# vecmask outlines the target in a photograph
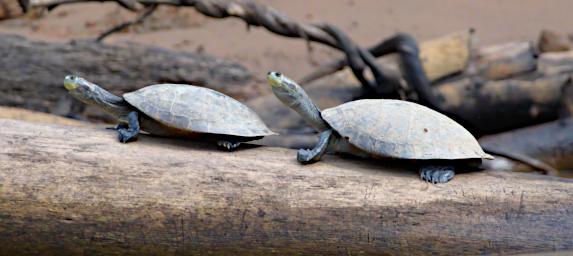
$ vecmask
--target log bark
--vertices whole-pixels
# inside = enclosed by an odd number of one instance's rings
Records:
[[[549,75],[552,75],[566,73],[573,73],[573,51],[567,51],[563,52],[552,52],[541,54],[538,59],[538,64],[537,66],[538,72]]]
[[[0,0],[0,20],[8,19],[17,17],[21,16],[25,14],[21,6],[18,1],[19,0]]]
[[[554,52],[571,51],[571,42],[567,36],[563,33],[551,30],[545,29],[540,32],[540,35],[538,41],[538,47],[539,51],[543,53],[550,52]]]
[[[277,148],[253,147],[230,153],[215,151],[215,146],[187,141],[141,136],[139,141],[127,144],[118,143],[113,132],[108,130],[37,124],[0,119],[0,255],[25,254],[61,255],[76,254],[271,254],[444,254],[448,255],[528,252],[573,249],[573,181],[560,178],[494,171],[484,171],[459,174],[448,184],[433,185],[420,181],[415,167],[399,162],[370,161],[327,156],[322,162],[311,165],[299,165],[295,159],[295,151]]]
[[[5,105],[64,115],[78,114],[83,109],[71,107],[72,99],[62,85],[64,76],[70,74],[80,75],[117,94],[138,89],[145,86],[158,83],[182,83],[199,85],[212,88],[235,97],[245,98],[252,97],[252,89],[253,83],[251,74],[239,64],[214,58],[206,55],[186,52],[180,52],[134,44],[127,46],[114,46],[87,41],[79,41],[65,44],[29,41],[20,36],[0,34],[0,100],[0,105]],[[108,116],[98,109],[89,107],[85,115],[91,118],[108,120]]]
[[[481,78],[477,77],[464,78],[456,81],[439,85],[434,88],[444,99],[442,109],[475,134],[482,135],[501,132],[527,126],[556,120],[559,116],[563,94],[563,89],[571,82],[570,75],[566,74],[547,76],[533,74],[532,77],[515,79],[509,79],[497,81],[485,81]]]
[[[559,170],[573,170],[573,118],[569,117],[560,120],[514,130],[507,132],[493,135],[485,136],[479,139],[480,144],[485,151],[492,154],[499,155],[528,164],[532,167],[542,170],[551,175],[559,175]]]
[[[532,42],[512,42],[514,43],[509,43],[482,48],[477,51],[475,58],[471,60],[467,73],[474,75],[478,75],[493,80],[498,80],[526,73],[535,70],[536,66],[536,60],[535,56],[536,52]]]

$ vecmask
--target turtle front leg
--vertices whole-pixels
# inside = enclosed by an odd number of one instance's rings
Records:
[[[441,183],[446,183],[454,177],[455,173],[455,168],[452,166],[444,166],[430,165],[422,166],[420,170],[421,179],[434,184]]]
[[[119,125],[117,126],[118,138],[120,142],[125,143],[129,141],[134,140],[136,139],[138,134],[139,134],[140,128],[138,117],[138,112],[134,111],[131,111],[127,116],[128,123],[127,127],[123,125]]]
[[[327,130],[323,131],[320,135],[319,141],[315,147],[311,150],[305,149],[299,149],[297,156],[298,161],[303,164],[308,164],[316,162],[320,160],[321,156],[325,153],[328,146],[332,137],[332,128]]]
[[[235,142],[224,140],[218,140],[217,143],[218,149],[226,151],[232,151],[239,147],[241,143],[239,142]]]

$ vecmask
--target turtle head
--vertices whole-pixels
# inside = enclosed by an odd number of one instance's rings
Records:
[[[324,131],[328,126],[321,117],[320,111],[316,105],[311,100],[302,87],[292,80],[278,72],[269,71],[267,74],[267,78],[273,92],[277,98],[290,108],[299,113],[306,122],[318,131]]]
[[[95,99],[98,95],[98,89],[100,89],[98,86],[78,76],[69,75],[64,78],[64,86],[72,96],[81,101],[88,104],[93,103]]]
[[[305,92],[298,84],[279,72],[269,71],[267,74],[267,78],[273,92],[282,102],[289,106],[295,104],[308,97]]]

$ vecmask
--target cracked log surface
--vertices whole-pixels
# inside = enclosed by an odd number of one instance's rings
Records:
[[[83,104],[76,104],[79,109],[72,107],[72,99],[63,87],[62,82],[65,75],[72,74],[81,76],[119,95],[149,85],[159,83],[184,83],[208,87],[232,96],[245,98],[252,97],[253,89],[252,74],[239,64],[215,58],[204,54],[174,51],[161,48],[132,44],[125,46],[116,46],[101,44],[86,40],[69,43],[52,43],[29,41],[24,37],[7,34],[0,34],[0,94],[0,105],[10,106],[63,115],[76,115],[82,112]],[[108,116],[95,107],[88,107],[83,116],[110,121]],[[69,113],[71,107],[73,113]]]
[[[230,153],[217,151],[213,145],[180,140],[141,136],[138,142],[118,144],[114,132],[109,130],[29,123],[0,119],[0,255],[11,255],[16,252],[49,255],[78,254],[150,254],[167,252],[181,254],[204,253],[295,254],[299,252],[327,254],[463,254],[508,253],[573,249],[573,181],[536,175],[488,171],[459,174],[446,185],[431,185],[420,180],[415,169],[409,165],[379,161],[368,161],[328,156],[320,163],[304,166],[295,162],[295,151],[277,148],[253,147]]]

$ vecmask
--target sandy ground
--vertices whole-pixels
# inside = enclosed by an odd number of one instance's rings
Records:
[[[420,41],[470,27],[476,28],[481,45],[493,44],[517,40],[535,40],[541,29],[548,28],[565,33],[571,33],[573,0],[486,0],[480,1],[458,0],[301,0],[259,0],[298,20],[306,22],[328,22],[338,26],[361,45],[368,46],[399,31],[411,33]],[[119,44],[129,41],[187,51],[203,51],[212,55],[237,61],[245,65],[262,80],[268,69],[281,71],[296,79],[306,74],[318,63],[326,61],[339,54],[329,48],[315,45],[313,53],[308,53],[305,41],[277,36],[261,28],[252,28],[248,30],[243,22],[234,18],[219,20],[205,17],[190,8],[175,8],[163,7],[143,25],[110,37],[107,42]],[[133,13],[123,10],[114,3],[83,3],[58,7],[53,11],[40,16],[0,22],[0,32],[12,32],[47,41],[65,41],[77,38],[93,38],[108,27],[134,17]]]

